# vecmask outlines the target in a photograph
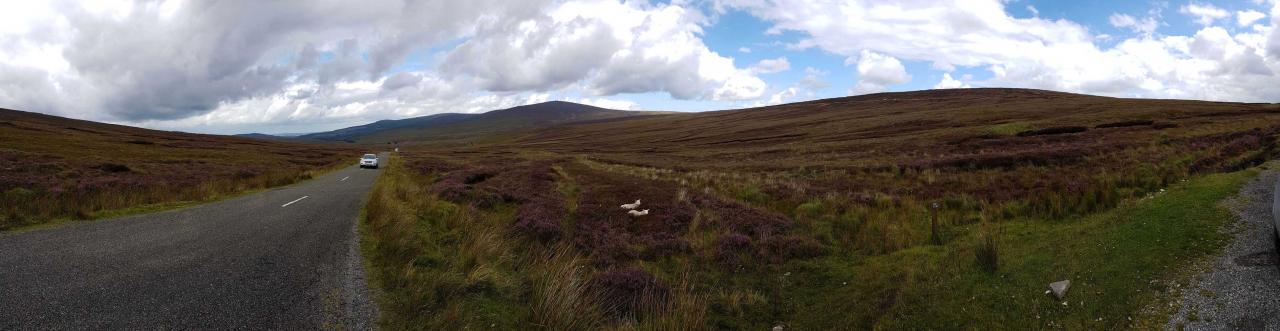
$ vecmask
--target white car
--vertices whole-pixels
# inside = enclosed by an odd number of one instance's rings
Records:
[[[379,161],[377,155],[373,154],[365,154],[361,159],[359,165],[362,168],[372,168],[377,169],[379,166]]]

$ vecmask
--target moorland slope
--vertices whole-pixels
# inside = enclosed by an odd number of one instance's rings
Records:
[[[307,134],[299,138],[356,142],[379,143],[409,141],[433,141],[452,140],[497,135],[541,128],[559,124],[645,115],[647,113],[615,110],[562,101],[552,101],[474,114],[447,113],[397,120],[385,120],[363,125],[326,132]]]
[[[348,147],[283,142],[237,137],[161,131],[72,119],[0,108],[0,230],[62,219],[85,219],[103,216],[104,212],[185,201],[200,201],[248,190],[284,185],[308,178],[316,172],[352,162],[359,152]]]
[[[375,186],[363,224],[373,275],[385,286],[384,322],[393,327],[427,326],[445,328],[536,325],[555,327],[765,329],[780,325],[788,329],[927,329],[1144,328],[1165,323],[1162,309],[1183,267],[1221,247],[1220,228],[1232,215],[1216,203],[1233,194],[1255,171],[1249,170],[1278,154],[1280,105],[1113,98],[1023,89],[965,89],[876,94],[739,110],[632,117],[558,125],[494,136],[466,145],[421,144],[406,147]],[[1042,294],[1046,283],[1072,279],[1070,305]],[[644,216],[632,216],[618,206],[639,199]]]

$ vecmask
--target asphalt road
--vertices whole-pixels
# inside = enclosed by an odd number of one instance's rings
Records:
[[[356,221],[379,171],[354,166],[303,183],[189,208],[71,225],[16,234],[0,234],[0,330],[91,329],[372,329],[376,313],[365,284],[355,229]]]

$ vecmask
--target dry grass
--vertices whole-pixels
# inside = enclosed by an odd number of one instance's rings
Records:
[[[290,184],[338,167],[348,165],[359,152],[346,147],[275,142],[233,137],[164,132],[82,121],[0,109],[0,230],[41,224],[56,220],[83,219],[126,213],[131,209],[149,210],[161,205],[195,201],[204,201],[242,192]]]
[[[1277,155],[1280,108],[1266,105],[1105,98],[1039,91],[975,90],[919,92],[843,98],[739,111],[663,115],[566,126],[475,144],[406,148],[404,168],[421,177],[407,201],[448,200],[410,208],[411,215],[455,208],[485,221],[453,222],[416,233],[453,233],[413,242],[427,247],[474,235],[464,230],[479,222],[502,234],[501,245],[512,251],[511,274],[540,269],[564,278],[523,280],[525,296],[479,295],[509,307],[541,306],[509,316],[526,324],[611,329],[765,329],[778,325],[806,329],[940,328],[1045,327],[1035,321],[1013,323],[1001,314],[1014,311],[1083,322],[1090,314],[1122,317],[1150,297],[1093,298],[1101,309],[1061,310],[1036,295],[1060,273],[1138,273],[1141,279],[1123,277],[1086,284],[1120,294],[1212,248],[1214,231],[1183,231],[1219,225],[1223,216],[1210,206],[1244,176],[1239,172]],[[622,270],[609,284],[635,290],[592,296],[591,279]],[[1114,219],[1135,209],[1167,219],[1147,228]],[[1161,190],[1208,177],[1171,200],[1149,199]],[[617,205],[639,199],[651,215],[628,217]],[[448,271],[450,266],[391,263],[417,273]],[[1143,257],[1129,263],[1100,265],[1117,253]],[[456,310],[458,318],[480,318],[488,310]],[[447,307],[474,297],[430,301]],[[1177,233],[1179,243],[1158,240],[1160,233]],[[1067,231],[1078,238],[1057,238],[1047,231]],[[593,301],[604,313],[582,313]],[[1083,245],[1079,238],[1098,238],[1097,247]],[[966,302],[969,297],[1000,298],[989,302]],[[965,307],[982,320],[963,320]],[[663,295],[643,293],[642,288],[662,288]],[[1070,255],[1057,247],[1074,247],[1083,253]],[[415,300],[397,304],[436,307]],[[949,310],[929,309],[932,300]],[[1213,174],[1233,172],[1226,180]],[[1156,256],[1153,249],[1175,253]]]

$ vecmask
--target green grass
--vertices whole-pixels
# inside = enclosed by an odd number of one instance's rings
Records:
[[[515,328],[526,313],[518,299],[523,293],[521,284],[513,268],[513,256],[499,225],[510,218],[511,208],[501,208],[493,212],[482,212],[438,199],[424,190],[427,178],[407,172],[398,157],[392,156],[386,163],[372,193],[360,224],[362,236],[362,250],[367,260],[372,283],[380,292],[378,300],[382,308],[379,326],[385,329],[416,329]]]
[[[1000,267],[994,274],[982,270],[974,260],[977,235],[968,236],[944,246],[920,246],[881,256],[851,260],[842,256],[790,263],[797,286],[782,291],[790,292],[797,329],[881,328],[886,329],[1036,329],[1056,326],[1071,329],[1111,329],[1157,326],[1168,318],[1157,309],[1155,315],[1143,315],[1145,307],[1162,307],[1173,296],[1167,283],[1180,281],[1181,271],[1192,263],[1219,250],[1226,241],[1218,229],[1235,217],[1219,202],[1235,194],[1258,171],[1250,170],[1204,176],[1175,186],[1155,197],[1091,216],[1055,221],[1033,220],[1010,221],[1000,225]],[[1066,303],[1044,294],[1048,283],[1064,279],[1072,281]],[[834,317],[829,311],[847,312]]]

